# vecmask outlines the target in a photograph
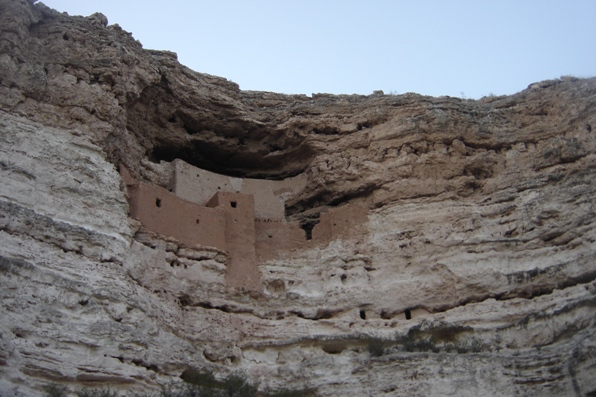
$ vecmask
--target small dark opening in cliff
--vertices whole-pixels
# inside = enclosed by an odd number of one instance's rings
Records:
[[[327,319],[329,319],[333,317],[334,313],[333,311],[326,309],[318,309],[316,314],[315,315],[314,320]]]
[[[156,205],[157,207],[161,207],[162,206],[162,202],[160,198],[156,198]]]
[[[410,309],[406,309],[404,313],[405,315],[406,320],[410,320],[412,318],[411,315],[411,311]]]
[[[326,127],[318,128],[313,128],[313,133],[317,134],[326,135],[335,135],[339,134],[339,130],[336,128],[328,126],[324,126]]]
[[[362,309],[359,312],[360,318],[364,320],[366,319],[366,311]]]
[[[237,202],[235,201],[231,201],[230,204],[232,208],[237,208]]]
[[[268,148],[270,153],[279,152],[283,150],[283,148],[281,146],[273,144],[272,144],[268,146]]]
[[[369,128],[371,127],[371,123],[367,122],[359,123],[357,125],[357,130],[360,131],[363,129]]]
[[[142,360],[137,359],[133,359],[132,361],[131,359],[132,364],[146,368],[148,370],[155,372],[159,372],[159,368],[154,364],[148,364],[146,363]]]
[[[346,347],[338,343],[332,343],[334,344],[329,344],[322,346],[322,350],[326,353],[334,355],[337,354],[341,354],[345,348]]]
[[[180,296],[178,299],[180,306],[184,307],[192,305],[189,297],[185,296]]]

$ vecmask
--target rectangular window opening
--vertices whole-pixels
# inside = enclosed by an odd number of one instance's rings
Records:
[[[155,202],[157,207],[161,207],[162,206],[162,202],[160,198],[156,198],[156,202]]]
[[[230,204],[232,208],[236,208],[237,206],[237,202],[235,201],[231,201]]]

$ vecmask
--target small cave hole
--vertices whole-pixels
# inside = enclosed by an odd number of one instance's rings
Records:
[[[148,364],[150,365],[146,366],[146,369],[157,373],[159,372],[159,367],[157,365],[153,364]]]
[[[325,309],[318,309],[313,319],[314,320],[328,319],[332,318],[334,314],[331,310]]]
[[[161,207],[162,205],[162,200],[160,198],[156,198],[156,207]]]
[[[346,274],[342,274],[341,273],[340,278],[343,284],[344,282],[345,284],[346,278],[347,280],[347,276]]]
[[[360,318],[364,320],[366,320],[366,311],[363,309],[362,308],[359,312]]]
[[[237,208],[237,202],[235,201],[231,201],[230,204],[231,207],[233,208]]]
[[[85,306],[89,303],[89,300],[85,299],[84,300],[80,300],[78,303],[80,304],[78,305]]]
[[[192,305],[189,297],[186,296],[182,296],[178,298],[178,299],[180,306],[184,307]]]
[[[277,145],[269,145],[269,151],[270,153],[282,151],[283,150],[282,147],[281,147]]]
[[[67,41],[71,39],[70,38],[69,35],[65,33],[63,36],[63,40]]]
[[[412,318],[411,314],[411,310],[409,309],[407,309],[404,311],[405,317],[406,320],[410,320]]]
[[[339,354],[340,354],[343,352],[344,348],[343,346],[335,345],[326,345],[328,346],[323,346],[322,349],[325,353],[334,355]]]
[[[362,129],[369,128],[369,124],[366,122],[364,123],[358,123],[357,126],[357,131],[361,131]]]

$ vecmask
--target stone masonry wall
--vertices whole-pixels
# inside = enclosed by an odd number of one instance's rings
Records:
[[[173,192],[181,198],[203,205],[218,191],[227,192],[235,192],[254,195],[255,218],[260,219],[267,219],[280,220],[284,219],[285,205],[285,199],[289,196],[294,195],[303,190],[306,184],[306,178],[303,174],[282,180],[270,180],[246,178],[237,178],[218,174],[195,167],[181,160],[177,159],[172,162],[174,166],[173,185]]]
[[[325,213],[321,214],[320,221],[312,230],[312,234],[308,236],[297,222],[287,222],[281,210],[281,219],[265,219],[257,217],[256,202],[265,203],[275,201],[274,189],[264,189],[264,195],[247,194],[218,190],[205,204],[195,204],[161,187],[138,182],[132,178],[127,170],[122,165],[121,174],[127,185],[132,217],[137,219],[148,229],[163,235],[171,236],[190,247],[195,245],[210,246],[229,252],[226,275],[226,284],[231,287],[240,287],[256,290],[262,290],[261,279],[258,264],[273,259],[278,258],[293,250],[307,248],[328,243],[335,238],[349,238],[361,235],[367,223],[367,208],[363,203],[345,205],[331,209]],[[224,181],[227,177],[239,187],[244,185],[243,180],[209,173],[210,183]],[[189,168],[181,161],[176,161],[176,177],[179,182],[193,178],[177,178],[181,174],[188,174]],[[194,197],[205,197],[205,192],[197,187],[186,188],[186,192],[202,192]],[[200,178],[207,179],[203,171],[193,166],[192,173]],[[262,186],[275,182],[262,180]],[[219,187],[230,188],[227,184],[221,183]],[[256,186],[255,180],[247,185]]]
[[[222,211],[217,208],[211,208],[197,205],[181,198],[163,188],[135,181],[128,176],[123,178],[126,180],[130,207],[130,216],[140,221],[144,227],[161,234],[174,237],[182,243],[190,247],[198,244],[204,246],[213,247],[223,250],[227,250],[226,237],[226,223]],[[121,166],[122,175],[128,175],[128,171]]]
[[[252,195],[227,192],[217,192],[206,205],[210,207],[216,207],[224,214],[226,243],[230,259],[228,263],[226,275],[226,285],[233,287],[242,287],[254,290],[262,290],[261,279],[257,263],[257,257],[255,249],[255,239],[254,200]]]

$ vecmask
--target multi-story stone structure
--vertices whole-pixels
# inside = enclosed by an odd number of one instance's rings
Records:
[[[277,258],[289,251],[327,243],[336,237],[346,237],[357,234],[357,229],[366,223],[366,208],[362,205],[346,204],[321,214],[319,223],[311,230],[303,230],[298,222],[285,220],[285,201],[305,188],[306,178],[299,176],[279,181],[229,177],[197,168],[180,160],[172,162],[171,190],[137,181],[121,166],[121,174],[127,185],[131,217],[139,220],[144,227],[156,233],[173,237],[181,243],[190,247],[197,245],[216,248],[228,252],[229,260],[227,264],[226,283],[230,286],[258,290],[262,289],[258,264]]]

